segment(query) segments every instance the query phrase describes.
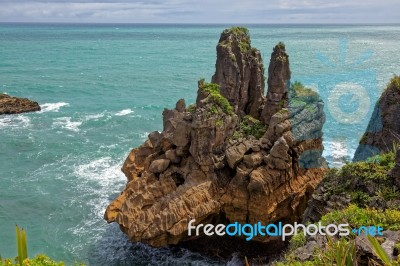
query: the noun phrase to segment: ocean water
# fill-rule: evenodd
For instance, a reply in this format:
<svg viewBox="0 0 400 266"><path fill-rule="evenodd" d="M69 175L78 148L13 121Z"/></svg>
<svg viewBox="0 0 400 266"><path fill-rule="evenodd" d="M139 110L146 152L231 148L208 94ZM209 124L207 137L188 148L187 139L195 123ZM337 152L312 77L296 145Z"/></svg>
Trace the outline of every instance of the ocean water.
<svg viewBox="0 0 400 266"><path fill-rule="evenodd" d="M123 189L126 179L119 169L130 149L141 144L149 132L162 129L162 112L165 107L172 108L179 98L184 98L188 104L195 101L197 80L202 77L210 80L213 73L216 56L215 48L221 31L230 25L98 25L0 24L0 91L15 96L25 97L38 101L42 108L42 112L0 117L0 256L15 257L14 224L27 228L30 255L44 253L58 260L62 260L70 264L76 261L94 265L156 265L161 264L204 265L222 263L179 248L155 249L142 244L131 244L115 225L108 225L102 218L106 206ZM327 122L324 128L325 154L332 165L339 165L345 160L350 160L365 129L375 101L392 75L400 72L398 45L400 38L400 25L369 26L365 25L331 26L291 25L249 25L253 45L261 50L267 66L273 45L282 40L290 57L292 80L298 80L319 91L326 102L334 102L326 106ZM346 115L361 109L359 117L348 122ZM345 86L354 89L355 95L350 90L340 91ZM343 114L338 113L334 106L339 106Z"/></svg>

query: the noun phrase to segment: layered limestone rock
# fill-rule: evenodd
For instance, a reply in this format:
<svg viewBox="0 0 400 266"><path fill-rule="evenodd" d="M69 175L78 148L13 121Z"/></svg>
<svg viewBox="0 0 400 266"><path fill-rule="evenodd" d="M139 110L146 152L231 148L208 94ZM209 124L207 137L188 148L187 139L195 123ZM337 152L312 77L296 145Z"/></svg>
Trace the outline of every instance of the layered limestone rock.
<svg viewBox="0 0 400 266"><path fill-rule="evenodd" d="M40 111L41 109L38 103L25 98L22 98L12 97L6 94L0 94L0 115L5 114L17 114L27 112Z"/></svg>
<svg viewBox="0 0 400 266"><path fill-rule="evenodd" d="M218 84L199 81L196 104L187 107L182 99L178 101L175 109L163 111L163 131L149 134L149 138L139 147L131 151L122 168L128 180L125 190L106 208L105 219L109 222L116 222L132 241L140 241L158 247L196 238L188 235L188 222L192 219L196 220L195 224L206 223L266 223L299 221L309 198L325 172L321 131L325 119L323 103L315 93L306 95L295 91L285 106L273 106L273 112L269 111L267 105L263 107L264 97L262 92L264 79L259 52L246 46L250 51L241 50L242 42L250 43L248 33L240 28L233 28L223 32L217 48L217 71L212 80ZM287 78L288 68L282 66L281 73L274 72L276 76ZM260 112L263 108L271 118L262 117ZM257 241L268 242L267 237L253 239ZM279 44L272 53L279 50L286 54Z"/></svg>
<svg viewBox="0 0 400 266"><path fill-rule="evenodd" d="M366 131L360 141L360 144L355 153L353 161L361 161L367 159L367 158L380 153L390 151L393 147L393 143L400 143L400 119L398 119L398 114L400 110L400 76L395 76L390 81L386 89L382 94L376 105Z"/></svg>
<svg viewBox="0 0 400 266"><path fill-rule="evenodd" d="M271 56L270 62L268 70L268 91L267 96L266 103L262 112L262 116L264 123L268 125L269 121L273 114L274 114L282 108L288 106L288 93L290 85L290 76L291 76L289 64L289 57L286 53L284 43L280 43L276 45Z"/></svg>
<svg viewBox="0 0 400 266"><path fill-rule="evenodd" d="M235 112L240 115L247 114L255 118L259 119L261 114L261 109L264 102L264 67L260 51L252 46L247 28L235 27L224 31L221 35L217 48L216 72L212 78L212 82L220 85L221 94L225 96L233 107Z"/></svg>

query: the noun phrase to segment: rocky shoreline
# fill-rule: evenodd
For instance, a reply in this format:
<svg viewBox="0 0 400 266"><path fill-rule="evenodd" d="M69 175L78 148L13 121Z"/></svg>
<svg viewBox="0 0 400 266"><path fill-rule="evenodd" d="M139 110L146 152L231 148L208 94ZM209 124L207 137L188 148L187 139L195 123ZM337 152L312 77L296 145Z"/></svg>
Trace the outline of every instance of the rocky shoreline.
<svg viewBox="0 0 400 266"><path fill-rule="evenodd" d="M0 94L0 115L7 114L16 114L28 112L40 111L41 109L38 103L25 98L22 98L12 97L6 94Z"/></svg>
<svg viewBox="0 0 400 266"><path fill-rule="evenodd" d="M222 32L217 47L216 71L209 83L204 80L199 80L196 103L187 106L183 99L178 100L174 109L163 111L163 131L150 133L147 140L139 147L132 150L121 168L128 180L127 185L118 197L107 207L104 217L107 222L119 224L121 230L134 242L142 242L155 247L178 245L213 256L226 258L236 251L252 259L254 265L266 263L280 255L282 261L279 265L323 265L314 262L316 252L328 252L332 243L356 243L357 250L361 250L356 260L361 265L377 259L361 235L358 240L335 240L331 242L319 237L304 238L300 244L293 245L297 237L292 239L287 250L287 243L273 237L254 237L249 243L242 237L224 237L188 236L188 222L195 218L195 224L227 224L233 222L255 224L261 221L265 224L281 222L286 223L327 221L335 215L348 219L354 209L368 216L372 208L381 214L386 211L397 218L389 224L382 243L393 258L397 253L395 246L400 240L400 212L400 173L400 149L394 151L389 148L398 143L400 131L395 114L400 110L399 77L394 77L378 102L366 134L360 142L355 158L356 163L347 164L341 169L329 169L323 157L322 128L325 121L324 104L317 93L297 82L291 82L289 58L284 43L278 43L273 49L269 62L267 79L264 75L264 65L259 50L251 46L250 36L246 28L235 27ZM373 155L377 156L363 161Z"/></svg>
<svg viewBox="0 0 400 266"><path fill-rule="evenodd" d="M316 93L300 85L291 88L289 58L282 42L274 47L268 67L267 93L264 97L264 65L259 51L251 45L247 28L232 28L223 32L217 46L217 56L216 71L211 83L199 80L196 104L187 107L183 99L177 102L175 109L163 111L163 131L150 133L148 140L138 148L133 149L126 160L122 169L128 179L126 189L106 208L105 219L109 222L116 222L132 241L140 241L157 247L195 239L187 234L189 219L196 219L196 223L227 223L236 221L240 223L256 223L260 221L267 223L282 221L290 223L300 220L312 193L326 170L326 164L322 156L322 128L325 118L322 101ZM254 242L266 243L274 239L255 237ZM240 251L240 245L236 245L236 251Z"/></svg>

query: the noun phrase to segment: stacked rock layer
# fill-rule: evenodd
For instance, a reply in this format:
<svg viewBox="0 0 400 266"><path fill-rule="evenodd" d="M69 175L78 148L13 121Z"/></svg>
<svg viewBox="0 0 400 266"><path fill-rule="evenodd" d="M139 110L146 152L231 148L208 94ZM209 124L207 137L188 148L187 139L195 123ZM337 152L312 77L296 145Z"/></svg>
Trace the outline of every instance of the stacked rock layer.
<svg viewBox="0 0 400 266"><path fill-rule="evenodd" d="M217 47L216 72L211 83L199 80L196 104L186 107L184 100L179 100L173 110L163 110L163 131L149 134L149 138L139 147L131 151L122 168L128 180L125 190L106 208L105 219L109 222L116 222L132 241L139 241L158 247L194 238L188 236L188 222L192 219L196 220L195 224L203 223L266 223L299 221L309 198L325 172L321 131L325 118L322 101L316 96L311 97L289 92L290 77L289 58L282 43L274 47L269 66L268 87L267 97L264 96L264 68L260 53L256 48L252 48L247 30L243 28L232 28L223 32ZM269 239L264 237L253 240L265 242Z"/></svg>

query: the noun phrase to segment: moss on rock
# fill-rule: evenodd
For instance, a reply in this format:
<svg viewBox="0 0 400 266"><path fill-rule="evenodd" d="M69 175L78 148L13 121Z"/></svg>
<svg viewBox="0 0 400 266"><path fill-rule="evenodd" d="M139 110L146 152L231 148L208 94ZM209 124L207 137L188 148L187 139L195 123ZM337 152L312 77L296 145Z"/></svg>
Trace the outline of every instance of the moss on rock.
<svg viewBox="0 0 400 266"><path fill-rule="evenodd" d="M204 79L200 81L200 89L203 92L208 94L208 100L215 104L222 109L225 113L230 115L233 114L233 109L229 102L220 92L220 88L218 84L205 82Z"/></svg>

